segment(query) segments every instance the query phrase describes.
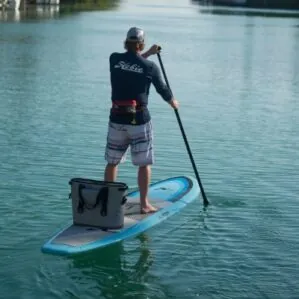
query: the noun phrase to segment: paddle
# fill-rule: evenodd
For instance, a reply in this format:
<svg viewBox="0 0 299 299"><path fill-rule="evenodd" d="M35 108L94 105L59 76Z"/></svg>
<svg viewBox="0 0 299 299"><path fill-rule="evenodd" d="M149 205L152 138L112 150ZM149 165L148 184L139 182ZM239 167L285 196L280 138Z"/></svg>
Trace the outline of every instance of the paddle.
<svg viewBox="0 0 299 299"><path fill-rule="evenodd" d="M208 201L199 176L189 145L187 139L179 114L178 109L174 109L177 120L179 124L180 129L183 136L184 141L194 170L197 180L201 190L201 193L203 197L203 203L206 207L209 203L209 201ZM158 52L157 54L162 71L167 85L171 93L172 95L172 93L166 74L162 61L160 53ZM160 50L161 50L160 46L159 49Z"/></svg>

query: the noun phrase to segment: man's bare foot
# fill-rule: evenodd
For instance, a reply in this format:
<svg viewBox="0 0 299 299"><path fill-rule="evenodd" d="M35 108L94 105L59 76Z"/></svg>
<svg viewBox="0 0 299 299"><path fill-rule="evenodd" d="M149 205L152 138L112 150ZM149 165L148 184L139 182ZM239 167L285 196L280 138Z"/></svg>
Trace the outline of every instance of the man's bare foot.
<svg viewBox="0 0 299 299"><path fill-rule="evenodd" d="M152 204L148 204L144 207L141 207L141 214L153 213L157 211L158 209L151 205Z"/></svg>

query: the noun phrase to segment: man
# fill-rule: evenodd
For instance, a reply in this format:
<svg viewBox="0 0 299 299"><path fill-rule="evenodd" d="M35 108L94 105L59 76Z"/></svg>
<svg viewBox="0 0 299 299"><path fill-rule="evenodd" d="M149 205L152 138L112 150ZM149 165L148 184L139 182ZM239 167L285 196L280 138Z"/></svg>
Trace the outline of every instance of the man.
<svg viewBox="0 0 299 299"><path fill-rule="evenodd" d="M155 63L146 59L149 56L158 53L159 47L155 45L150 48L146 53L140 54L144 49L144 31L139 28L133 27L127 32L127 36L124 45L126 53L112 53L109 60L110 64L110 76L112 91L112 107L110 111L109 123L105 156L107 163L105 171L105 181L115 181L117 177L118 164L124 162L126 152L130 145L131 151L132 163L139 167L138 172L138 183L140 194L140 201L141 213L152 213L158 209L151 205L147 196L151 175L151 166L154 162L153 145L153 134L150 114L147 107L149 91L152 82L156 90L165 101L174 109L178 109L178 102L172 96L171 92L162 80L160 71Z"/></svg>

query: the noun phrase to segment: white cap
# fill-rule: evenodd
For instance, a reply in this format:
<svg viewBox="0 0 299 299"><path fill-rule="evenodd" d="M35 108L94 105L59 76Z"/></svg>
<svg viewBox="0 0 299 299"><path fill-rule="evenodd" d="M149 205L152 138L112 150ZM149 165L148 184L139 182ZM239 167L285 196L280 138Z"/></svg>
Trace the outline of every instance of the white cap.
<svg viewBox="0 0 299 299"><path fill-rule="evenodd" d="M133 27L128 30L126 40L129 41L144 42L144 31L142 29L135 27Z"/></svg>

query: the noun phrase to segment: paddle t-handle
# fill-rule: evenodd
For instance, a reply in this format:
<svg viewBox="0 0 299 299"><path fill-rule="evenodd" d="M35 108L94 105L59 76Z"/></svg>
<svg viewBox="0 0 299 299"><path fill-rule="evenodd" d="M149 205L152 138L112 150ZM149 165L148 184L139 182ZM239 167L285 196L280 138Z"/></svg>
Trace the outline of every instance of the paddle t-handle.
<svg viewBox="0 0 299 299"><path fill-rule="evenodd" d="M189 144L179 115L178 109L174 109L177 120L183 137L189 156L194 171L200 188L203 199L203 202L204 206L210 205L209 204L209 202L207 198L202 184L193 158ZM158 58L164 77L166 83L172 95L173 95L166 74L162 61L161 57L159 52L157 54ZM160 51L161 51L161 47L158 47L159 51Z"/></svg>

